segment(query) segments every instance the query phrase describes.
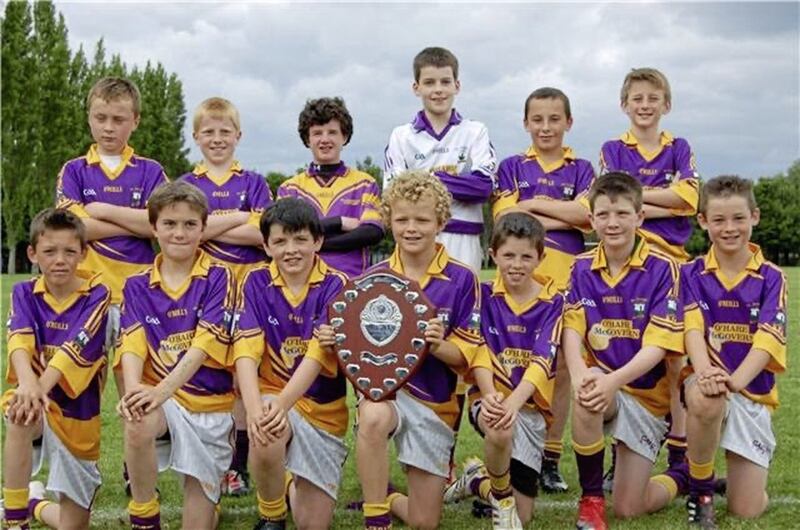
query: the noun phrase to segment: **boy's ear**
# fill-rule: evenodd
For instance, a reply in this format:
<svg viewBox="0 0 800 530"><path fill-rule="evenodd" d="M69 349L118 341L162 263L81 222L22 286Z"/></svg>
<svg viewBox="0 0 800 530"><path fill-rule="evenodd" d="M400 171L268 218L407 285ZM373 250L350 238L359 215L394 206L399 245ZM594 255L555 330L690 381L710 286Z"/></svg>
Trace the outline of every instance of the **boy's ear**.
<svg viewBox="0 0 800 530"><path fill-rule="evenodd" d="M460 91L461 86L460 81L461 80L455 79L454 82L455 89L455 93L458 94Z"/></svg>
<svg viewBox="0 0 800 530"><path fill-rule="evenodd" d="M28 245L27 250L26 248L26 253L29 260L32 264L38 264L38 260L36 258L36 254L34 246Z"/></svg>
<svg viewBox="0 0 800 530"><path fill-rule="evenodd" d="M139 125L140 121L140 116L139 114L135 114L134 119L134 123L131 132L132 133L136 131Z"/></svg>
<svg viewBox="0 0 800 530"><path fill-rule="evenodd" d="M571 128L573 124L573 120L571 117L566 120L567 125L565 129L565 131L569 131Z"/></svg>
<svg viewBox="0 0 800 530"><path fill-rule="evenodd" d="M316 253L319 253L323 244L324 240L324 236L321 235L319 238L314 241L314 248Z"/></svg>
<svg viewBox="0 0 800 530"><path fill-rule="evenodd" d="M494 249L490 247L488 249L488 253L494 263L496 264L495 253Z"/></svg>
<svg viewBox="0 0 800 530"><path fill-rule="evenodd" d="M265 240L264 244L262 246L266 254L271 258L273 258L268 245Z"/></svg>
<svg viewBox="0 0 800 530"><path fill-rule="evenodd" d="M639 228L642 226L645 218L645 215L644 208L641 208L637 213L637 223L636 227Z"/></svg>
<svg viewBox="0 0 800 530"><path fill-rule="evenodd" d="M699 212L698 212L697 216L698 224L703 230L707 230L708 229L707 220L704 214Z"/></svg>
<svg viewBox="0 0 800 530"><path fill-rule="evenodd" d="M760 220L760 209L756 207L751 213L752 224L753 226L757 226L759 224Z"/></svg>
<svg viewBox="0 0 800 530"><path fill-rule="evenodd" d="M419 85L417 81L414 81L412 84L412 91L413 91L415 95L419 97Z"/></svg>

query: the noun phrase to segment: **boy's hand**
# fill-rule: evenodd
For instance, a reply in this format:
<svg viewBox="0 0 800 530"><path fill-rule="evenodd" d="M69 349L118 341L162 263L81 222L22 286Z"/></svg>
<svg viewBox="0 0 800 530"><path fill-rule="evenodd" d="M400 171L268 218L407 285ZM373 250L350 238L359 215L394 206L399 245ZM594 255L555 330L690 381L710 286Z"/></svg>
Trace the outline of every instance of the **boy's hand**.
<svg viewBox="0 0 800 530"><path fill-rule="evenodd" d="M335 331L333 327L328 324L323 324L318 327L317 333L317 337L320 347L324 348L331 349L335 346Z"/></svg>
<svg viewBox="0 0 800 530"><path fill-rule="evenodd" d="M729 394L728 383L732 377L724 370L716 366L711 365L697 375L698 387L703 395L707 397L716 397L720 395L725 395Z"/></svg>
<svg viewBox="0 0 800 530"><path fill-rule="evenodd" d="M427 326L424 333L425 340L431 345L430 348L431 353L435 353L444 341L445 329L442 320L438 318L433 318L427 322Z"/></svg>
<svg viewBox="0 0 800 530"><path fill-rule="evenodd" d="M32 380L30 381L21 381L16 389L11 399L8 414L9 420L16 424L30 425L36 421L47 409L49 405L49 400L46 394L43 390L38 380Z"/></svg>
<svg viewBox="0 0 800 530"><path fill-rule="evenodd" d="M581 391L579 393L579 401L582 406L592 412L599 413L605 412L612 402L615 394L619 387L614 383L613 379L607 374L592 371L583 378Z"/></svg>
<svg viewBox="0 0 800 530"><path fill-rule="evenodd" d="M512 394L505 399L504 403L506 411L504 415L495 423L494 428L506 430L507 429L513 428L519 411L524 403L519 397L519 393L512 392Z"/></svg>
<svg viewBox="0 0 800 530"><path fill-rule="evenodd" d="M123 398L126 408L138 415L138 419L159 407L167 398L162 389L156 386L155 387L141 383L138 387L127 392Z"/></svg>
<svg viewBox="0 0 800 530"><path fill-rule="evenodd" d="M481 397L482 403L480 415L481 414L484 420L489 426L494 426L496 422L506 414L507 408L503 402L505 398L504 394L497 392Z"/></svg>
<svg viewBox="0 0 800 530"><path fill-rule="evenodd" d="M250 440L262 446L265 446L269 444L271 438L268 433L263 431L259 425L259 421L266 405L263 405L261 411L260 409L259 414L247 415L246 421Z"/></svg>
<svg viewBox="0 0 800 530"><path fill-rule="evenodd" d="M360 226L360 220L356 218L343 216L341 218L341 228L343 232L348 232L354 230Z"/></svg>
<svg viewBox="0 0 800 530"><path fill-rule="evenodd" d="M288 419L286 413L279 403L274 400L266 403L260 416L257 421L259 427L265 435L269 443L274 443L283 435L288 425Z"/></svg>

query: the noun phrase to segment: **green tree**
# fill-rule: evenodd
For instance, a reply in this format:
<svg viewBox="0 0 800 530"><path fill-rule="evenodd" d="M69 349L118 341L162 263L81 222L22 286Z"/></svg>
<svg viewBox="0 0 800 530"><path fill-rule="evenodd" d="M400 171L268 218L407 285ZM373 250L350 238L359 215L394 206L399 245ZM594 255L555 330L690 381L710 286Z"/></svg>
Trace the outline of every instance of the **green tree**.
<svg viewBox="0 0 800 530"><path fill-rule="evenodd" d="M93 81L90 77L90 66L81 45L71 60L69 74L69 107L72 136L72 143L69 157L73 157L85 152L93 141L87 124L87 110L85 104L86 98Z"/></svg>
<svg viewBox="0 0 800 530"><path fill-rule="evenodd" d="M1 28L2 34L2 157L0 167L2 174L2 207L4 242L9 251L8 272L16 274L17 248L26 238L30 194L34 172L34 152L30 145L35 141L34 131L38 108L31 104L31 94L35 92L34 80L30 74L35 70L35 59L30 41L33 27L33 20L30 6L27 2L14 1L7 2Z"/></svg>
<svg viewBox="0 0 800 530"><path fill-rule="evenodd" d="M279 187L283 182L290 177L282 173L274 171L270 171L266 176L267 183L271 191L273 198L277 197L277 191Z"/></svg>
<svg viewBox="0 0 800 530"><path fill-rule="evenodd" d="M760 179L754 188L757 203L761 212L761 219L759 225L754 229L753 240L761 247L768 259L779 265L792 265L798 262L800 250L800 185L800 161L795 161L786 173L767 178Z"/></svg>

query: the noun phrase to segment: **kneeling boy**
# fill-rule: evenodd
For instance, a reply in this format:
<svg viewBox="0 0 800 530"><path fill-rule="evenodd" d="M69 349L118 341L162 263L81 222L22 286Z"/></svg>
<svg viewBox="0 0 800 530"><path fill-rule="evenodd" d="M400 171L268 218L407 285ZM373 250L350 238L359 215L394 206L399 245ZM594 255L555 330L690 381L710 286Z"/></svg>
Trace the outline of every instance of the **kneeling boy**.
<svg viewBox="0 0 800 530"><path fill-rule="evenodd" d="M121 366L126 392L118 407L125 427L125 458L130 476L132 498L128 506L132 528L140 530L160 528L160 507L156 492L157 472L171 468L183 476L184 505L182 522L183 528L210 529L216 526L216 507L220 497L220 483L232 457L232 434L233 380L229 365L230 328L233 322L235 289L233 275L227 267L213 263L210 256L199 249L207 218L207 200L200 190L186 182L173 182L157 188L148 202L149 219L161 250L151 268L128 279L123 290L121 333L115 365Z"/></svg>
<svg viewBox="0 0 800 530"><path fill-rule="evenodd" d="M498 272L495 281L482 284L481 330L490 354L480 359L488 361L475 369L475 378L480 389L480 400L475 389L471 392L470 420L485 440L486 472L476 471L466 473L445 491L446 501L473 493L492 503L494 510L494 529L520 528L531 519L542 463L546 426L552 419L550 408L553 392L555 356L559 347L564 299L553 279L533 274L544 253L545 230L540 221L528 213L517 212L504 215L494 227L489 252L497 266Z"/></svg>
<svg viewBox="0 0 800 530"><path fill-rule="evenodd" d="M250 467L256 483L260 519L255 528L261 530L285 528L287 515L285 471L290 471L296 480L290 496L294 521L298 528L322 528L330 525L347 450L343 440L347 427L346 380L340 372L332 351L334 332L327 323L327 306L347 282L344 275L328 267L318 254L323 241L321 224L312 206L297 197L279 200L262 215L261 226L266 250L273 260L249 272L245 278L239 302L238 325L234 342L234 357L251 440Z"/></svg>
<svg viewBox="0 0 800 530"><path fill-rule="evenodd" d="M41 270L41 275L19 283L13 287L8 325L8 384L15 385L2 396L2 405L7 427L4 445L4 507L3 528L28 528L31 515L54 528L88 528L92 502L101 480L97 464L100 448L100 398L102 391L103 369L106 364L104 349L105 331L110 292L99 280L99 276L77 271L79 262L85 257L87 246L85 227L78 217L67 210L49 208L39 213L32 221L28 257ZM60 495L60 506L29 496L28 480L40 469L44 459L49 461L48 489Z"/></svg>
<svg viewBox="0 0 800 530"><path fill-rule="evenodd" d="M636 179L624 173L610 173L597 179L590 189L591 222L600 239L599 247L578 257L572 271L564 315L562 345L574 389L573 440L582 492L579 508L578 528L606 529L603 487L604 427L617 442L617 465L613 488L614 513L619 517L632 517L663 508L677 493L674 482L663 476L649 479L667 425L664 418L669 411L670 395L664 356L683 353L683 315L678 303L678 268L672 259L649 245L637 230L643 222L642 187Z"/></svg>
<svg viewBox="0 0 800 530"><path fill-rule="evenodd" d="M786 280L781 270L763 258L760 248L749 241L760 216L753 193L752 182L738 177L722 176L708 181L702 188L698 219L713 244L708 254L681 267L681 292L686 313L685 346L692 363L684 370L690 374L684 383L684 397L688 409L687 432L690 475L688 500L689 520L705 529L716 528L713 505L714 481L714 457L718 446L726 450L728 478L727 499L729 512L740 517L758 517L767 507L766 485L768 469L776 444L771 424L771 413L779 406L775 376L786 368Z"/></svg>
<svg viewBox="0 0 800 530"><path fill-rule="evenodd" d="M402 173L391 182L383 196L382 211L385 227L390 225L397 247L388 260L375 266L372 270L392 270L417 281L436 308L437 317L428 322L424 337L431 345L430 352L419 369L392 401L374 402L363 400L359 403L356 449L358 474L363 488L365 524L368 529L391 528L390 508L414 528L434 528L438 527L442 506L442 494L449 472L450 452L455 440L455 428L460 409L456 397L457 376L473 366L482 346L480 335L480 292L477 277L468 266L451 259L443 246L435 242L450 216L450 196L443 184L428 172L412 171ZM388 440L394 437L399 461L407 468L409 499L396 493L387 498L389 471Z"/></svg>

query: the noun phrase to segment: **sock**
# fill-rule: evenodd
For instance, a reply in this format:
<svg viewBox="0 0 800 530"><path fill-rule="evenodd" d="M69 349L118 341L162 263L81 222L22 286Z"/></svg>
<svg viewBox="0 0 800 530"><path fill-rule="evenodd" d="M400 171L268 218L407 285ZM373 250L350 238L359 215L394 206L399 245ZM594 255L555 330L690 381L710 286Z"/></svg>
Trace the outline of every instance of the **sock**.
<svg viewBox="0 0 800 530"><path fill-rule="evenodd" d="M231 464L229 469L237 471L240 473L247 473L247 465L249 453L249 439L247 430L236 430L235 441L235 447Z"/></svg>
<svg viewBox="0 0 800 530"><path fill-rule="evenodd" d="M563 449L563 442L560 440L546 440L544 446L544 450L543 455L544 459L554 461L557 463L560 459Z"/></svg>
<svg viewBox="0 0 800 530"><path fill-rule="evenodd" d="M4 507L5 511L3 527L10 526L19 526L25 529L29 528L30 513L28 504L29 500L29 492L28 487L16 489L3 488Z"/></svg>
<svg viewBox="0 0 800 530"><path fill-rule="evenodd" d="M365 502L363 507L365 528L377 530L391 529L392 525L392 520L389 512L390 508L390 504L388 500L381 503L367 503Z"/></svg>
<svg viewBox="0 0 800 530"><path fill-rule="evenodd" d="M573 440L573 446L576 456L576 460L578 468L579 480L584 496L604 496L602 485L603 485L603 469L605 442L602 436L598 441L584 446L579 444Z"/></svg>
<svg viewBox="0 0 800 530"><path fill-rule="evenodd" d="M42 519L41 514L44 508L53 503L48 500L31 498L28 503L28 509L31 516L41 523L45 523Z"/></svg>
<svg viewBox="0 0 800 530"><path fill-rule="evenodd" d="M287 519L288 511L285 495L281 495L279 498L271 500L263 500L257 492L258 509L260 517L268 521L281 521Z"/></svg>
<svg viewBox="0 0 800 530"><path fill-rule="evenodd" d="M487 470L488 472L491 485L491 493L495 500L500 500L509 497L512 493L510 481L510 467L500 474L495 475L490 471Z"/></svg>
<svg viewBox="0 0 800 530"><path fill-rule="evenodd" d="M390 507L390 510L392 504L396 499L401 498L406 496L402 493L397 491L390 491L387 496L386 500Z"/></svg>
<svg viewBox="0 0 800 530"><path fill-rule="evenodd" d="M689 459L689 490L692 495L713 495L715 483L714 467L714 463L713 459L707 463L696 463Z"/></svg>
<svg viewBox="0 0 800 530"><path fill-rule="evenodd" d="M474 479L471 485L471 489L474 495L483 500L488 502L490 498L491 489L491 482L489 477L484 476ZM476 485L473 488L472 484Z"/></svg>
<svg viewBox="0 0 800 530"><path fill-rule="evenodd" d="M677 436L669 434L666 439L666 443L668 451L668 463L669 467L686 463L686 456L687 444L685 436Z"/></svg>
<svg viewBox="0 0 800 530"><path fill-rule="evenodd" d="M149 501L143 503L139 503L131 499L128 505L129 516L132 530L161 530L160 519L160 504L157 494Z"/></svg>

